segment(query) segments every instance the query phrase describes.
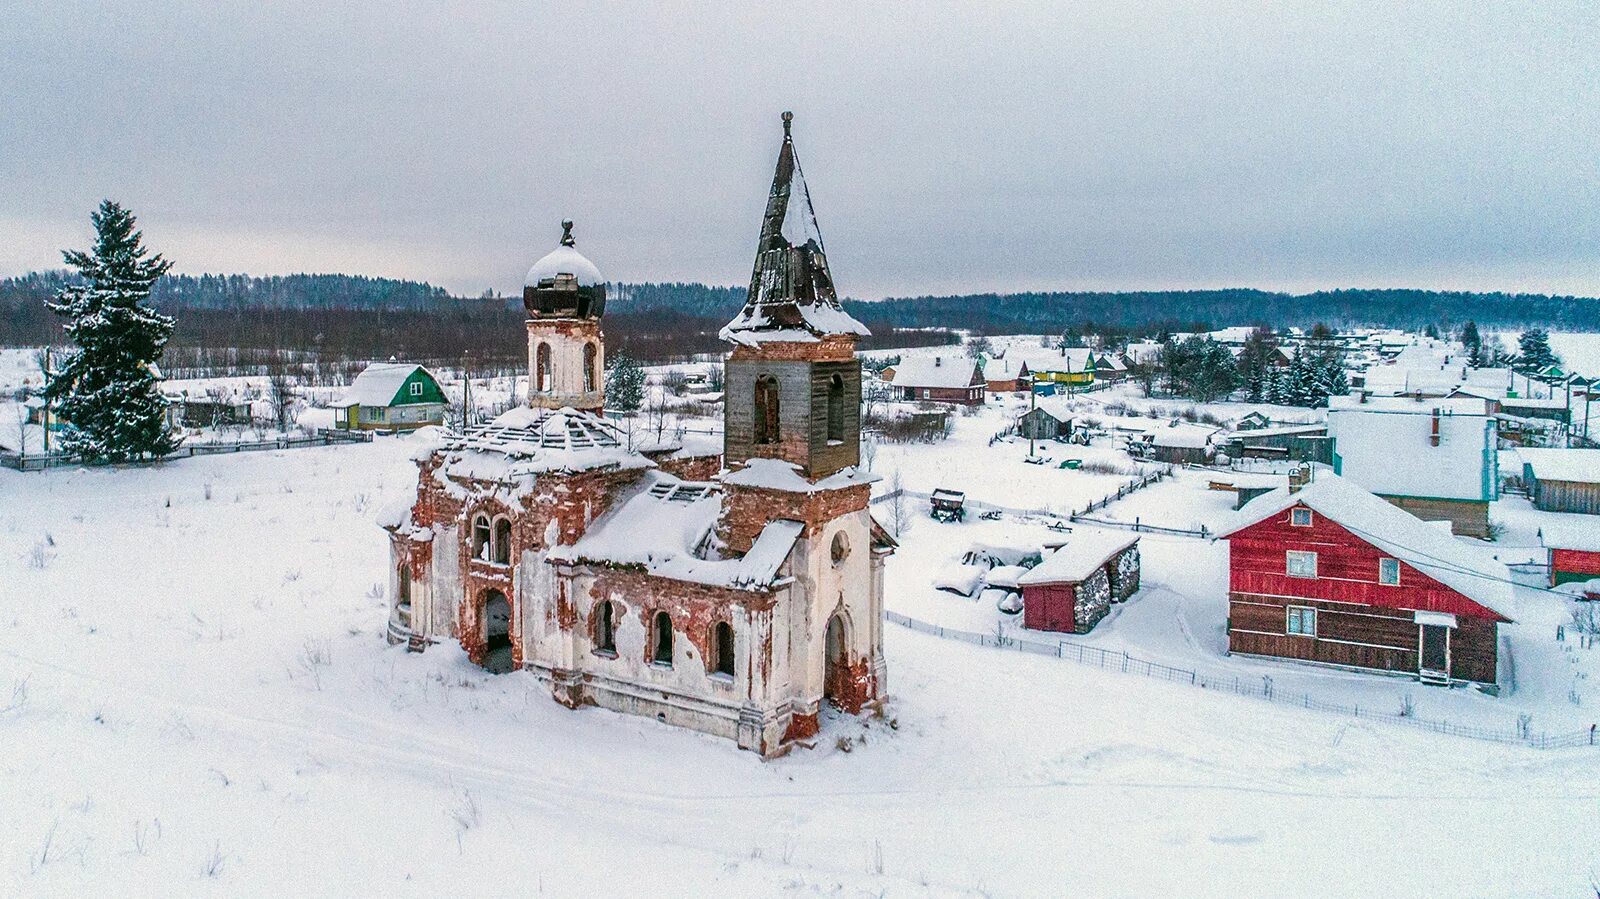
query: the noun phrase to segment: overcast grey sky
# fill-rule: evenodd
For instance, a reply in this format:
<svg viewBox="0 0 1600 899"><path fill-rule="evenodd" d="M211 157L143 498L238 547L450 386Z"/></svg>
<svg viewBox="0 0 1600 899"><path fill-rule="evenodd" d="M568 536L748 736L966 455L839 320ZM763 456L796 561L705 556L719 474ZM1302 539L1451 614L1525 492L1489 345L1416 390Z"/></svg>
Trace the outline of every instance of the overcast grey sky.
<svg viewBox="0 0 1600 899"><path fill-rule="evenodd" d="M188 272L337 271L425 279L463 293L519 290L523 271L557 241L561 217L575 218L580 246L612 280L746 281L785 109L796 111L795 136L841 292L856 296L1056 288L1417 286L1600 294L1600 8L1592 3L1214 3L742 4L162 3L110 5L0 0L0 274L60 265L59 249L89 243L88 211L104 196L132 206L152 243Z"/></svg>

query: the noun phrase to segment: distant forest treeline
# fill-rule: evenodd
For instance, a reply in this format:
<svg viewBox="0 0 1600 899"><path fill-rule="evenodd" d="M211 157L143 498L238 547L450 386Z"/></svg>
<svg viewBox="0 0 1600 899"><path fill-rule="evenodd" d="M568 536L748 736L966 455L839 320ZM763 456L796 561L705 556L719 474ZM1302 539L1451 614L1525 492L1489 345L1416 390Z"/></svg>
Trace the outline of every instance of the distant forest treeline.
<svg viewBox="0 0 1600 899"><path fill-rule="evenodd" d="M520 297L459 298L427 283L359 276L322 274L257 277L238 275L171 275L159 280L152 297L157 307L178 317L169 362L203 367L211 357L279 359L285 354L303 354L325 359L407 358L428 361L456 360L469 352L481 362L514 365L525 353ZM952 329L986 333L1061 333L1090 326L1130 333L1218 328L1231 325L1308 326L1320 321L1335 326L1453 327L1470 319L1486 329L1520 329L1529 325L1558 330L1600 331L1600 300L1546 295L1395 290L1338 290L1299 295L1244 289L1202 291L1054 292L898 298L871 302L846 300L847 309L875 332L865 348L953 343ZM692 283L612 284L606 319L608 349L653 363L724 350L716 332L743 304L745 289ZM63 342L59 322L43 305L73 276L59 270L0 280L0 346Z"/></svg>

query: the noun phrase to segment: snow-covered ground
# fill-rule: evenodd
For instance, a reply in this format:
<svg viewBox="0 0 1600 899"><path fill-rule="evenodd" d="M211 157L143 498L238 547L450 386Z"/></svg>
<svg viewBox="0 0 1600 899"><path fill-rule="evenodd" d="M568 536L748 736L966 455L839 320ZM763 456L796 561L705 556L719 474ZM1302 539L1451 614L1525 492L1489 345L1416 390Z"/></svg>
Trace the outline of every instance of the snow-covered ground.
<svg viewBox="0 0 1600 899"><path fill-rule="evenodd" d="M415 655L385 645L387 543L375 510L414 489L409 438L384 437L370 444L182 460L156 467L0 474L0 894L432 895L490 882L518 892L572 895L606 890L874 895L1585 895L1600 876L1592 749L1538 752L1284 706L887 628L891 702L883 718L829 720L816 747L767 764L721 741L598 710L566 711L529 675L490 676L447 647ZM1393 712L1408 698L1419 717L1510 729L1525 714L1531 731L1570 732L1596 722L1599 650L1554 638L1576 603L1538 589L1518 589L1516 623L1501 629L1516 671L1500 697L1419 686L1414 681L1226 656L1226 543L1144 533L1144 590L1074 641L1214 676L1272 680L1277 691ZM1108 495L1154 465L1132 461L1111 436L1086 447L1040 441L1038 454L1123 469L1116 475L1025 463L1027 441L991 440L1025 404L1008 398L956 418L947 442L878 446L873 470L913 492L948 486L995 505L1066 512ZM1021 635L1018 617L932 587L937 574L973 543L1036 546L1062 536L1037 519L938 523L909 501L900 551L888 562L888 608L951 628ZM1217 472L1183 469L1096 512L1096 518L1193 529L1227 515L1235 495L1209 487ZM1510 497L1493 508L1500 540L1481 549L1511 563L1542 559L1537 529L1559 519ZM1125 427L1187 411L1190 403L1141 399L1130 386L1075 397L1079 412ZM1228 421L1257 408L1279 421L1316 418L1308 410L1212 403L1196 411ZM0 382L28 377L27 351L0 351ZM488 404L508 401L516 385L498 378L472 388ZM680 423L716 432L715 418Z"/></svg>
<svg viewBox="0 0 1600 899"><path fill-rule="evenodd" d="M891 702L884 719L829 721L817 748L766 764L724 742L597 710L564 710L528 675L489 676L446 647L413 655L384 645L386 541L372 520L379 505L412 489L408 440L384 437L373 444L187 460L153 468L0 472L0 821L0 893L439 894L473 882L562 896L612 889L698 895L710 889L855 895L1371 895L1376 893L1565 895L1584 892L1599 864L1590 751L1537 752L1384 726L888 629ZM1222 544L1145 536L1147 589L1084 639L1177 664L1242 665L1221 655ZM903 467L907 484L956 479L977 498L1041 504L1105 477L1024 465L1005 444L985 466L994 411L960 421L951 443L882 449L876 464ZM1047 540L1053 531L1012 521L942 525L917 514L889 568L891 609L990 627L1003 615L928 587L930 571L973 541ZM1509 712L1532 685L1498 701L1463 691L1424 691L1409 682L1255 663L1276 679L1395 704L1408 689L1425 715L1434 700ZM1182 479L1161 484L1179 517L1210 511L1216 497Z"/></svg>

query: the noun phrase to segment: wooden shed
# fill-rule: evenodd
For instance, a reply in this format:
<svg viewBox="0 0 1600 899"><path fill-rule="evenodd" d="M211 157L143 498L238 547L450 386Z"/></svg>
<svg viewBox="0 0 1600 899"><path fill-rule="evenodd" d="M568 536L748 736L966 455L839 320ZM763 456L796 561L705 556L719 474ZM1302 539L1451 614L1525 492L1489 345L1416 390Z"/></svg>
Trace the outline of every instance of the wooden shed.
<svg viewBox="0 0 1600 899"><path fill-rule="evenodd" d="M1553 587L1560 584L1600 578L1600 524L1591 527L1563 522L1554 522L1540 526L1540 537L1546 549L1549 568L1549 585Z"/></svg>
<svg viewBox="0 0 1600 899"><path fill-rule="evenodd" d="M1523 462L1523 478L1533 505L1542 511L1600 514L1600 449L1543 449L1525 448L1517 451Z"/></svg>
<svg viewBox="0 0 1600 899"><path fill-rule="evenodd" d="M1071 437L1074 416L1067 409L1065 404L1052 397L1034 401L1037 405L1017 417L1018 436L1029 439L1054 439L1065 440Z"/></svg>
<svg viewBox="0 0 1600 899"><path fill-rule="evenodd" d="M1324 474L1305 488L1286 487L1250 501L1217 535L1229 542L1229 612L1227 628L1230 652L1410 675L1428 683L1497 683L1498 624L1508 621L1511 592L1508 570L1487 551L1458 541L1436 523L1427 523L1343 478Z"/></svg>
<svg viewBox="0 0 1600 899"><path fill-rule="evenodd" d="M1332 463L1333 449L1325 424L1303 424L1290 426L1264 427L1236 431L1228 437L1227 452L1231 458L1269 458L1300 462Z"/></svg>
<svg viewBox="0 0 1600 899"><path fill-rule="evenodd" d="M1070 540L1017 580L1023 592L1023 625L1029 629L1086 634L1109 612L1111 603L1125 601L1139 589L1140 561L1137 535L1123 532L1077 530Z"/></svg>

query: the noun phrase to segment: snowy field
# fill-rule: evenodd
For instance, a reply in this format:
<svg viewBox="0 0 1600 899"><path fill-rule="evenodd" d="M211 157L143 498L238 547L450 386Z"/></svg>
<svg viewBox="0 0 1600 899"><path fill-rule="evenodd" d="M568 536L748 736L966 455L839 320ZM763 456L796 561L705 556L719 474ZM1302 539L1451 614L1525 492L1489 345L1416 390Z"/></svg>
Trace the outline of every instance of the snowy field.
<svg viewBox="0 0 1600 899"><path fill-rule="evenodd" d="M725 742L602 711L561 709L529 675L488 676L449 648L413 655L384 645L386 538L372 522L377 507L412 488L408 441L389 437L368 445L193 459L148 469L0 473L0 741L1 894L436 895L472 882L512 885L517 892L575 896L596 891L829 895L1581 895L1600 868L1592 751L1535 752L1358 721L888 629L890 705L883 719L828 721L817 747L767 764ZM1092 639L1154 656L1219 665L1220 544L1146 537L1148 590L1102 624ZM1025 540L1051 532L1011 521L943 525L917 517L889 568L889 607L921 617L974 604L928 588L929 569L974 539ZM907 481L935 480L952 451L985 448L985 418L965 419L973 439L902 450ZM1012 479L1041 473L1019 462L961 474L976 497L1031 495ZM1372 684L1393 703L1408 682L1269 667L1274 676ZM1501 702L1460 691L1432 691L1466 701Z"/></svg>

